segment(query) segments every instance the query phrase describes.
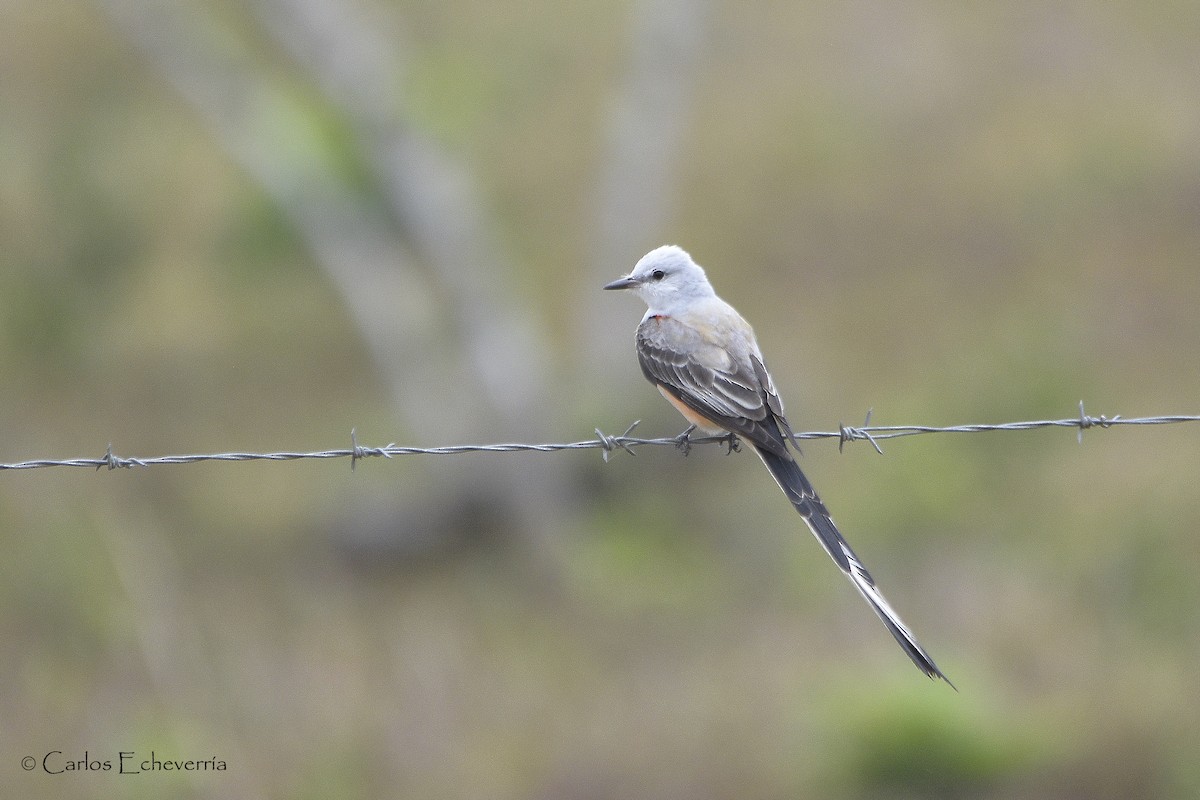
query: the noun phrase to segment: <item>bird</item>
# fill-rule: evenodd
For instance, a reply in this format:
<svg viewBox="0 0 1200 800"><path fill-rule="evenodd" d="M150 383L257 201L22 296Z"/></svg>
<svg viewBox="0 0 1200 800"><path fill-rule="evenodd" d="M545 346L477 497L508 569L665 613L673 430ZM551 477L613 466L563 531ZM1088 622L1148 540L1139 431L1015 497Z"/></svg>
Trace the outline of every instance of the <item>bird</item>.
<svg viewBox="0 0 1200 800"><path fill-rule="evenodd" d="M751 327L735 309L716 294L703 268L681 246L664 244L643 256L628 274L603 286L604 290L630 290L648 305L635 333L636 350L642 373L690 424L678 439L685 445L693 430L708 435L729 434L748 442L826 552L872 608L913 663L931 679L940 679L953 686L877 587L866 567L849 545L794 456L800 451L794 432L786 418L782 402Z"/></svg>

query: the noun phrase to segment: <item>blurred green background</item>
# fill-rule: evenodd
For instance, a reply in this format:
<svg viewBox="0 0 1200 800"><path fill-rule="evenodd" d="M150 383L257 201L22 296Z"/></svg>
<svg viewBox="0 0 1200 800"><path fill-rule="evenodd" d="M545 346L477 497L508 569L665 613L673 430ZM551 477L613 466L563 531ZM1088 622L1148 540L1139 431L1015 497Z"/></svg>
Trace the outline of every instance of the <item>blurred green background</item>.
<svg viewBox="0 0 1200 800"><path fill-rule="evenodd" d="M631 343L641 304L598 289L664 241L688 247L722 294L754 322L797 431L862 423L940 425L1073 416L1081 398L1094 415L1200 414L1200 5L1193 3L709 2L513 3L341 0L15 2L0 11L0 461L103 455L308 450L364 445L577 440L642 421L641 435L675 435L683 423L639 375ZM107 472L64 468L0 473L0 783L20 797L377 798L1107 798L1200 796L1200 536L1200 427L1107 429L927 436L870 446L810 442L803 464L880 585L961 692L923 679L820 550L753 457L697 447L686 460L668 448L625 453L488 454L277 463L214 463ZM22 757L104 760L153 750L161 758L223 759L225 773L26 773Z"/></svg>

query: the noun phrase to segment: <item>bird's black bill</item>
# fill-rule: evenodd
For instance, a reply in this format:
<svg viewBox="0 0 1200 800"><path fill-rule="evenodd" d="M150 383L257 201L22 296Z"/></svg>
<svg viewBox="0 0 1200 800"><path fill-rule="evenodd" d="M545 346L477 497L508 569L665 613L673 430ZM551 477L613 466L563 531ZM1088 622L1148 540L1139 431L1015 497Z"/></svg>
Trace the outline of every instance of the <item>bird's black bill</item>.
<svg viewBox="0 0 1200 800"><path fill-rule="evenodd" d="M602 287L605 290L618 290L632 288L640 283L635 279L631 277L623 277L607 284Z"/></svg>

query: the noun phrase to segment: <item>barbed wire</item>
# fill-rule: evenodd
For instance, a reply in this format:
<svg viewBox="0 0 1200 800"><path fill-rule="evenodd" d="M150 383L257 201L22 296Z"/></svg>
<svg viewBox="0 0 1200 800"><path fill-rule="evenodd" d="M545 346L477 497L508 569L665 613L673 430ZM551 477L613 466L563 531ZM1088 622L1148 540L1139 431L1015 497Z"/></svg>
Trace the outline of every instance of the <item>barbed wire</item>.
<svg viewBox="0 0 1200 800"><path fill-rule="evenodd" d="M389 458L408 455L446 455L468 453L546 452L599 449L605 461L618 449L636 456L635 448L646 446L674 446L686 453L693 445L724 444L731 452L739 446L735 435L691 437L685 433L674 437L644 438L630 436L640 421L635 421L620 435L607 435L595 428L596 438L572 442L536 444L525 443L473 444L426 447L403 446L392 443L380 448L358 445L356 430L351 430L351 448L308 452L289 452L257 453L237 452L147 457L123 457L115 454L111 442L102 458L40 459L0 464L0 470L23 470L56 467L78 467L124 469L170 464L189 464L202 462L281 461L350 458L352 470L360 459L375 457ZM870 410L863 427L840 425L836 431L812 431L795 434L798 440L838 438L840 451L848 442L866 441L882 454L879 441L908 436L939 433L973 433L995 431L1021 431L1045 428L1076 428L1081 443L1084 430L1122 425L1157 425L1200 422L1200 415L1181 415L1129 418L1087 415L1081 401L1077 418L947 426L905 425L870 426Z"/></svg>

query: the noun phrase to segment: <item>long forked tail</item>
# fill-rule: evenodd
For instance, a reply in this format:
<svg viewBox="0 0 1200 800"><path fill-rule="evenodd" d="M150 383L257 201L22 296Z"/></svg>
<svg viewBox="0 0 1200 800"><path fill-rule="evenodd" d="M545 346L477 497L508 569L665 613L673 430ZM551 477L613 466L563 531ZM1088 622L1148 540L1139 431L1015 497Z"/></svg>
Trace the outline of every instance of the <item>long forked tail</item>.
<svg viewBox="0 0 1200 800"><path fill-rule="evenodd" d="M918 642L912 633L877 588L870 574L838 530L822 501L794 459L776 454L756 446L755 450L785 494L795 507L818 540L837 565L847 576L870 605L899 644L918 668L931 678L940 678L953 686Z"/></svg>

